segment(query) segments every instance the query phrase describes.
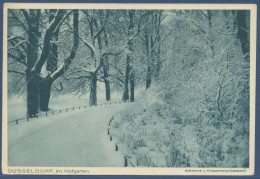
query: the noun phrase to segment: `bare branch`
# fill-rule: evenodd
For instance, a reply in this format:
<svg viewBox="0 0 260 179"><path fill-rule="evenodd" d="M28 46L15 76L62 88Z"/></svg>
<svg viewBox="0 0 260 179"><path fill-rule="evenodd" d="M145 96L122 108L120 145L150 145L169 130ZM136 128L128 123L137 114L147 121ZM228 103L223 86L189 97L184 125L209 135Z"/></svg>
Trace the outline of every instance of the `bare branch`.
<svg viewBox="0 0 260 179"><path fill-rule="evenodd" d="M8 69L8 72L13 73L20 74L21 75L25 75L25 73L23 72L21 72L13 70Z"/></svg>
<svg viewBox="0 0 260 179"><path fill-rule="evenodd" d="M94 38L97 38L105 29L104 25L98 32L94 34Z"/></svg>
<svg viewBox="0 0 260 179"><path fill-rule="evenodd" d="M145 16L150 14L154 12L155 11L151 11L149 10L147 11L143 14L141 15L138 21L138 32L142 31L141 30L141 22L142 20Z"/></svg>
<svg viewBox="0 0 260 179"><path fill-rule="evenodd" d="M59 68L50 75L50 79L51 78L53 82L54 81L59 77L65 73L69 67L76 54L78 48L79 42L79 30L78 23L79 15L78 10L74 10L73 23L73 27L74 31L73 34L74 38L73 47L72 47L70 55Z"/></svg>
<svg viewBox="0 0 260 179"><path fill-rule="evenodd" d="M203 15L208 19L209 18L208 14L206 14L203 10L199 11L202 12Z"/></svg>
<svg viewBox="0 0 260 179"><path fill-rule="evenodd" d="M139 30L138 28L138 30L133 36L129 38L128 42L132 40L137 36L138 36L140 32L144 30L147 25L151 23L152 20L148 21L141 29L141 26Z"/></svg>
<svg viewBox="0 0 260 179"><path fill-rule="evenodd" d="M95 51L95 48L91 45L93 44L91 44L86 40L81 37L79 37L80 39L84 44L85 45L90 49L93 54L97 53Z"/></svg>
<svg viewBox="0 0 260 179"><path fill-rule="evenodd" d="M54 32L58 31L60 27L65 20L66 18L67 20L67 18L73 11L72 9L70 12L66 14L67 15L63 17L63 18L59 23L55 29ZM72 29L70 26L69 27Z"/></svg>

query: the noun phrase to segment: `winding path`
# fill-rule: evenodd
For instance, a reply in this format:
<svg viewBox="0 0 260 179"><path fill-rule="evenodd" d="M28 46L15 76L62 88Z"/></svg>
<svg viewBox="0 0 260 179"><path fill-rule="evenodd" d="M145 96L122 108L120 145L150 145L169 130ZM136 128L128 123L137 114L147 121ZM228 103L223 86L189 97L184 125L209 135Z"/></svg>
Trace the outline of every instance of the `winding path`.
<svg viewBox="0 0 260 179"><path fill-rule="evenodd" d="M114 143L110 141L106 131L108 122L111 116L122 109L124 105L122 105L99 107L55 115L45 118L44 117L27 122L25 121L17 125L13 124L8 126L8 166L30 166L53 167L124 167L124 158L122 154L115 150Z"/></svg>

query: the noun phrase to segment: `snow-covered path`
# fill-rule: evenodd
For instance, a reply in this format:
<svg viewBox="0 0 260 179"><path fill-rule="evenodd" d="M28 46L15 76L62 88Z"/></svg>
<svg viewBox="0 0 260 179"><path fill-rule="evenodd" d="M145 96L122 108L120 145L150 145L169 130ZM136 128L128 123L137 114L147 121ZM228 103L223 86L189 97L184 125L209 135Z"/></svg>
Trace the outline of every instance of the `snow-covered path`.
<svg viewBox="0 0 260 179"><path fill-rule="evenodd" d="M109 137L107 134L107 125L111 116L118 111L122 110L123 106L119 105L114 106L98 107L85 110L82 110L54 115L49 117L42 117L38 119L34 119L28 122L24 121L19 123L18 125L14 124L8 125L8 166L28 166L79 167L123 167L124 161L123 155L119 152L115 150L114 142L109 141Z"/></svg>

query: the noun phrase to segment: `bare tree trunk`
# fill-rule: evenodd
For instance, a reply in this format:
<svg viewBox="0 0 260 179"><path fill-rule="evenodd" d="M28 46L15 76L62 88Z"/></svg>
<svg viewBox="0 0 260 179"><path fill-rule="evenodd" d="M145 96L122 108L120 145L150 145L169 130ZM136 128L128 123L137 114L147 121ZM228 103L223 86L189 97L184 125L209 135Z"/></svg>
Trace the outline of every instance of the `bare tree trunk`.
<svg viewBox="0 0 260 179"><path fill-rule="evenodd" d="M38 47L39 39L38 41L39 29L39 20L40 16L39 11L41 10L30 10L30 14L28 24L29 28L28 33L28 39L27 60L27 69L26 73L27 89L27 117L31 117L35 116L38 112L39 100L39 82L37 77L31 73L29 69L33 68L37 60L38 56Z"/></svg>
<svg viewBox="0 0 260 179"><path fill-rule="evenodd" d="M161 47L160 42L161 44L161 38L159 33L158 36L158 40L157 38L158 43L157 48L156 58L155 71L155 78L157 81L161 68L162 68L161 55Z"/></svg>
<svg viewBox="0 0 260 179"><path fill-rule="evenodd" d="M128 85L129 77L129 73L130 69L129 71L130 65L130 58L131 57L127 56L126 65L126 71L124 85L123 97L123 101L125 101L129 99L129 90Z"/></svg>
<svg viewBox="0 0 260 179"><path fill-rule="evenodd" d="M151 85L152 81L152 77L154 77L156 81L158 78L159 72L161 68L160 51L160 42L161 44L160 30L161 16L162 12L160 11L156 11L152 13L151 20L151 26L147 27L145 30L145 41L147 60L147 65L146 84L146 89L148 89Z"/></svg>
<svg viewBox="0 0 260 179"><path fill-rule="evenodd" d="M108 75L109 67L108 57L105 57L105 61L103 67L104 76L104 80L106 91L106 101L110 101L111 97L110 92L110 84L108 79Z"/></svg>
<svg viewBox="0 0 260 179"><path fill-rule="evenodd" d="M156 58L155 65L155 79L158 80L159 74L160 71L162 67L161 56L161 33L160 35L161 21L162 11L159 11L158 13L157 24L158 22L157 27L158 25L157 30L158 28L157 33L157 50L155 58Z"/></svg>
<svg viewBox="0 0 260 179"><path fill-rule="evenodd" d="M129 91L128 87L130 71L130 64L132 60L133 46L133 41L131 38L128 42L128 47L129 51L127 55L126 62L126 69L124 85L123 98L122 100L124 101L129 100ZM134 24L134 10L129 10L129 20L130 20L128 28L128 35L130 38L132 34L133 36Z"/></svg>
<svg viewBox="0 0 260 179"><path fill-rule="evenodd" d="M51 42L49 49L49 52L47 62L46 70L51 73L52 73L57 69L58 53L58 46L55 42L59 41L58 40L59 29L58 29L53 33L52 38L53 40L54 38L54 42ZM49 109L49 99L50 101L52 83L54 83L50 80L41 80L39 81L40 99L40 110L43 111L48 111ZM49 22L50 22L54 19L54 15L52 15L51 17L50 15ZM49 10L54 13L57 11L55 10Z"/></svg>
<svg viewBox="0 0 260 179"><path fill-rule="evenodd" d="M111 99L110 84L108 79L109 69L109 60L108 56L105 56L105 59L103 67L104 76L104 80L106 91L106 101L110 101ZM106 48L108 48L108 39L106 29L104 32L104 36Z"/></svg>
<svg viewBox="0 0 260 179"><path fill-rule="evenodd" d="M152 76L152 72L151 59L151 49L150 36L148 32L148 29L146 29L145 32L145 38L146 50L147 66L146 82L146 89L148 89L150 87L152 79L151 80Z"/></svg>
<svg viewBox="0 0 260 179"><path fill-rule="evenodd" d="M78 10L74 10L73 21L73 44L69 57L66 58L63 63L59 68L55 67L56 64L57 66L58 50L56 44L52 43L50 43L51 39L53 36L57 38L58 38L58 31L56 31L59 24L59 22L61 22L65 12L67 11L63 10L59 10L58 9L57 14L51 22L50 25L46 30L41 56L40 57L35 64L31 71L35 76L40 76L41 69L44 63L47 61L47 68L50 74L45 77L40 79L41 85L41 94L40 92L42 102L40 106L43 111L44 111L48 110L48 106L50 97L51 86L54 81L65 73L69 67L73 60L76 54L78 47L79 43L78 22Z"/></svg>
<svg viewBox="0 0 260 179"><path fill-rule="evenodd" d="M49 109L49 102L51 93L51 89L52 83L50 80L44 81L40 80L39 82L40 90L40 110L43 111L48 111Z"/></svg>
<svg viewBox="0 0 260 179"><path fill-rule="evenodd" d="M133 70L131 67L130 76L130 101L133 102L134 102L134 95L135 81L135 75Z"/></svg>
<svg viewBox="0 0 260 179"><path fill-rule="evenodd" d="M212 10L207 10L208 16L208 22L209 30L210 40L209 38L210 42L210 45L212 57L213 60L215 58L215 54L214 43L213 45L214 38L213 40L214 37L212 33Z"/></svg>
<svg viewBox="0 0 260 179"><path fill-rule="evenodd" d="M95 72L91 72L90 75L91 79L90 92L90 99L89 104L90 106L97 105L97 74Z"/></svg>

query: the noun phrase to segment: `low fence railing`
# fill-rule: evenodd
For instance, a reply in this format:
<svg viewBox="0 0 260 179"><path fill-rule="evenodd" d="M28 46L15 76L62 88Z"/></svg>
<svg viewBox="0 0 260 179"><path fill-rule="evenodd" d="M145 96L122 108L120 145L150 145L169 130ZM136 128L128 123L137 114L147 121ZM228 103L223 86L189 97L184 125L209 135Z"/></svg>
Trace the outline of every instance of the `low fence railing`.
<svg viewBox="0 0 260 179"><path fill-rule="evenodd" d="M124 155L124 167L129 167L127 166L135 167L131 159L132 159L132 157L128 155ZM112 142L114 137L112 137L111 133L109 128L107 128L107 135L109 136L109 140ZM119 146L118 142L113 143L115 144L115 151L119 151ZM108 126L111 126L112 121L113 123L114 117L115 116L112 116L109 121ZM133 116L135 116L134 114ZM115 139L114 141L116 141Z"/></svg>
<svg viewBox="0 0 260 179"><path fill-rule="evenodd" d="M126 101L122 101L103 103L91 106L86 106L88 105L82 106L81 106L65 108L57 110L53 110L39 113L32 117L25 117L17 119L10 121L8 121L8 124L13 123L19 124L19 121L24 120L30 121L32 119L37 119L42 116L43 116L47 117L51 115L60 114L63 112L75 111L76 109L78 110L96 107L101 106L110 106L114 104L116 104L129 103L130 101L128 100ZM132 161L131 160L131 156L125 155L124 156L124 167L129 167L127 166L135 167ZM113 141L110 131L108 127L107 132L110 141ZM119 151L119 144L117 143L115 143L115 151ZM108 125L110 126L113 120L114 120L114 116L112 116L109 121Z"/></svg>
<svg viewBox="0 0 260 179"><path fill-rule="evenodd" d="M67 112L76 110L77 108L78 110L85 109L94 107L103 106L108 106L114 104L118 104L127 103L131 102L128 100L127 101L123 101L111 102L103 103L91 106L87 105L83 106L77 106L66 108L61 109L57 110L52 110L44 112L39 113L34 116L30 117L25 117L9 121L8 120L8 124L13 123L19 124L19 121L24 120L30 121L31 119L35 119L36 117L36 119L42 116L44 116L48 117L49 115L60 114L63 112Z"/></svg>

